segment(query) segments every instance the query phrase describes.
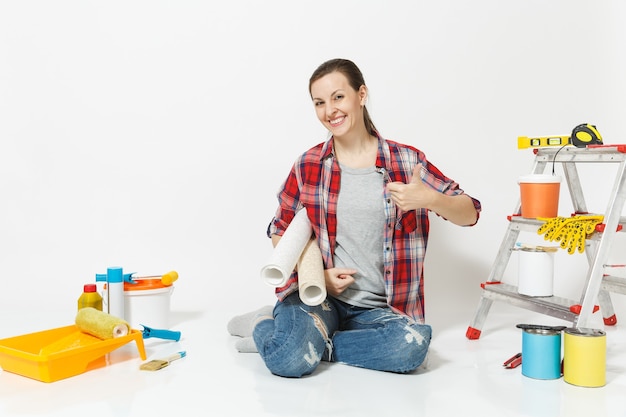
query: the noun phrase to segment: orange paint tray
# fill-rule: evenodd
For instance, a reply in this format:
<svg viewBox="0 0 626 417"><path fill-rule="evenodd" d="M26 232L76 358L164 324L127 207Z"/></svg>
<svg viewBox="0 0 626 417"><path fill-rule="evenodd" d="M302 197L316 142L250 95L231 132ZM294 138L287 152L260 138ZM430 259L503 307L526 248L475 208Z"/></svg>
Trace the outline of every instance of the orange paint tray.
<svg viewBox="0 0 626 417"><path fill-rule="evenodd" d="M87 371L106 365L106 354L134 340L137 346L141 359L145 360L146 356L142 332L133 330L126 336L103 340L83 332L75 325L63 327L8 338L0 339L0 367L5 371L17 374L44 382L52 382L78 375Z"/></svg>

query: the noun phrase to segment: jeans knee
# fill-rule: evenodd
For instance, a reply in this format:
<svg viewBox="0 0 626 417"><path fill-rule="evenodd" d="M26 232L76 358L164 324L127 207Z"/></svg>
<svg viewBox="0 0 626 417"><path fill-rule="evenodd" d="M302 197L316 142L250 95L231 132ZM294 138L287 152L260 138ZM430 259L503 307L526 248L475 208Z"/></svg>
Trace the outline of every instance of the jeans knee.
<svg viewBox="0 0 626 417"><path fill-rule="evenodd" d="M406 332L405 337L406 342L411 345L421 346L424 345L428 348L432 335L432 329L430 325L422 324L414 324L410 325L406 325L405 328Z"/></svg>
<svg viewBox="0 0 626 417"><path fill-rule="evenodd" d="M405 347L405 352L407 356L407 372L417 369L424 361L428 352L429 347L432 335L432 328L428 325L414 325L406 327L407 332L405 336L405 340L407 343Z"/></svg>
<svg viewBox="0 0 626 417"><path fill-rule="evenodd" d="M309 323L297 329L293 328L289 331L280 333L286 337L271 338L271 343L263 345L259 352L271 373L279 376L296 378L311 374L317 367L321 361L328 343L327 331L322 321L314 313L307 313L311 321L301 320L299 324Z"/></svg>
<svg viewBox="0 0 626 417"><path fill-rule="evenodd" d="M293 350L286 355L274 358L274 360L266 360L266 365L272 374L279 376L291 378L298 378L312 373L317 367L321 361L321 355L315 347L313 343L309 341L302 349Z"/></svg>

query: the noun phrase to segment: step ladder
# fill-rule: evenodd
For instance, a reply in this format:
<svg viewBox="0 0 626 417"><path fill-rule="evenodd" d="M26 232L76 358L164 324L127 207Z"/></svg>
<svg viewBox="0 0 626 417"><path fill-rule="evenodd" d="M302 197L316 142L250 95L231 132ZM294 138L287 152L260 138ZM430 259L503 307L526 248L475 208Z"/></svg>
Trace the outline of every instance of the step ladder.
<svg viewBox="0 0 626 417"><path fill-rule="evenodd" d="M520 232L537 232L543 221L521 217L521 203L519 199L513 215L507 217L509 224L493 264L487 281L481 284L482 292L477 310L466 332L466 337L471 340L479 338L490 309L494 301L506 302L514 306L537 312L571 322L573 327L588 328L592 314L600 309L605 325L615 325L617 321L610 296L611 292L626 294L626 278L604 274L604 270L613 242L618 232L625 232L626 218L621 216L626 198L626 145L591 145L585 148L579 148L571 146L559 147L542 147L534 149L535 157L532 174L543 174L547 167L552 167L557 163L561 164L575 213L572 215L589 215L583 193L577 167L578 163L607 163L618 164L617 172L604 217L603 223L596 226L595 232L586 239L584 252L589 266L582 294L578 301L555 296L547 297L534 297L522 295L517 292L517 286L501 282Z"/></svg>

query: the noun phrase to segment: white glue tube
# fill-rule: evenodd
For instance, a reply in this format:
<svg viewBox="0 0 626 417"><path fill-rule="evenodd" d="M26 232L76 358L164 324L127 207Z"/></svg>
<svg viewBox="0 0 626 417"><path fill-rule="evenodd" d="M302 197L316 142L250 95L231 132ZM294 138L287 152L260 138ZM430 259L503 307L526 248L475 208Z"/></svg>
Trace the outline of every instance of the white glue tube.
<svg viewBox="0 0 626 417"><path fill-rule="evenodd" d="M121 267L111 267L107 269L107 281L108 303L108 313L111 315L120 319L125 319L124 296L124 286L123 271Z"/></svg>
<svg viewBox="0 0 626 417"><path fill-rule="evenodd" d="M276 246L273 251L269 261L261 268L261 276L270 286L279 287L285 285L289 277L293 271L306 245L311 238L312 233L312 229L305 209L300 209L294 217Z"/></svg>

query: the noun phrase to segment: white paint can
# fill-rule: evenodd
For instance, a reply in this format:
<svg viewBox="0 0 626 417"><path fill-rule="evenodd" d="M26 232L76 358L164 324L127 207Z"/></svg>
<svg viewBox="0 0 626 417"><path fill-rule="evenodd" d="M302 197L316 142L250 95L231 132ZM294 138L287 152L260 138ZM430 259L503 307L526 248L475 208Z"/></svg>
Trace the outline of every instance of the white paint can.
<svg viewBox="0 0 626 417"><path fill-rule="evenodd" d="M522 248L518 250L519 256L518 261L518 293L523 295L535 297L547 297L553 295L554 279L554 252L548 252L544 250L535 248Z"/></svg>
<svg viewBox="0 0 626 417"><path fill-rule="evenodd" d="M124 282L125 314L125 318L130 324L132 328L141 330L143 325L154 329L169 329L170 325L169 320L171 295L174 289L173 285L166 285L162 284L161 279L138 279L135 284Z"/></svg>

